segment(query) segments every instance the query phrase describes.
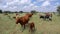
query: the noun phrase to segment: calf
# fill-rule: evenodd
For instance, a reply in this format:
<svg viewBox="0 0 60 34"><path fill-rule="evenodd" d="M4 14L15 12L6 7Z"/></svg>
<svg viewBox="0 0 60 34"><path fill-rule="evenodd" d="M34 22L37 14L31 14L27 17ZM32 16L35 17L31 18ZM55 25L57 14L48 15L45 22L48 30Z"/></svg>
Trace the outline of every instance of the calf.
<svg viewBox="0 0 60 34"><path fill-rule="evenodd" d="M29 32L31 31L34 31L35 30L35 26L34 22L32 22L29 24L29 26L30 24L29 29L30 27Z"/></svg>

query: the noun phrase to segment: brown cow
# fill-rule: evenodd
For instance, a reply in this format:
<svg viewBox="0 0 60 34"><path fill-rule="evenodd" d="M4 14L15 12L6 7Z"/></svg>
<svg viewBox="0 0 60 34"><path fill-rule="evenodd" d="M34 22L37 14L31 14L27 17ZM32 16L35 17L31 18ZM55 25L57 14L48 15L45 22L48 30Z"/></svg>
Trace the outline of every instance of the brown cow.
<svg viewBox="0 0 60 34"><path fill-rule="evenodd" d="M22 27L24 27L25 30L25 26L28 22L30 18L33 14L26 14L25 16L19 17L16 18L16 24L20 23Z"/></svg>
<svg viewBox="0 0 60 34"><path fill-rule="evenodd" d="M52 21L52 14L46 13L45 18L46 19L48 19Z"/></svg>
<svg viewBox="0 0 60 34"><path fill-rule="evenodd" d="M29 17L26 15L27 16L19 17L16 19L16 24L20 23L22 27L23 25L25 30L25 24L27 24L29 20Z"/></svg>
<svg viewBox="0 0 60 34"><path fill-rule="evenodd" d="M32 22L28 25L30 25L29 28L30 28L29 31L31 31L35 30L35 26L34 22Z"/></svg>
<svg viewBox="0 0 60 34"><path fill-rule="evenodd" d="M52 14L48 13L46 13L46 16L52 17Z"/></svg>

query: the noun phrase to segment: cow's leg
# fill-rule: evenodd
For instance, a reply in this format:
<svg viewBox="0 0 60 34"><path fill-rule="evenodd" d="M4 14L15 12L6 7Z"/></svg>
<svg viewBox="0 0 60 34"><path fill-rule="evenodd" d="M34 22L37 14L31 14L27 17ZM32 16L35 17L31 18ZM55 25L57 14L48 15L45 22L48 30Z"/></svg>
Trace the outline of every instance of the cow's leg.
<svg viewBox="0 0 60 34"><path fill-rule="evenodd" d="M25 25L22 26L24 26L22 32L24 31L25 27Z"/></svg>
<svg viewBox="0 0 60 34"><path fill-rule="evenodd" d="M24 30L24 25L21 25L22 29L22 33Z"/></svg>
<svg viewBox="0 0 60 34"><path fill-rule="evenodd" d="M46 16L46 19L49 19L49 16Z"/></svg>
<svg viewBox="0 0 60 34"><path fill-rule="evenodd" d="M48 21L50 19L48 15L47 17Z"/></svg>
<svg viewBox="0 0 60 34"><path fill-rule="evenodd" d="M53 21L51 20L53 19L49 18L50 21Z"/></svg>
<svg viewBox="0 0 60 34"><path fill-rule="evenodd" d="M34 25L34 29L35 31L35 27Z"/></svg>
<svg viewBox="0 0 60 34"><path fill-rule="evenodd" d="M31 31L33 32L36 31L35 27L33 27Z"/></svg>
<svg viewBox="0 0 60 34"><path fill-rule="evenodd" d="M33 27L29 30L32 32L36 31L35 30L35 28Z"/></svg>
<svg viewBox="0 0 60 34"><path fill-rule="evenodd" d="M20 26L23 28L23 25Z"/></svg>
<svg viewBox="0 0 60 34"><path fill-rule="evenodd" d="M29 32L32 32L32 28L31 29L30 27Z"/></svg>
<svg viewBox="0 0 60 34"><path fill-rule="evenodd" d="M23 29L23 25L21 25L22 30Z"/></svg>
<svg viewBox="0 0 60 34"><path fill-rule="evenodd" d="M50 16L49 15L48 18L51 22L52 20Z"/></svg>
<svg viewBox="0 0 60 34"><path fill-rule="evenodd" d="M46 20L46 16L44 16L44 20Z"/></svg>
<svg viewBox="0 0 60 34"><path fill-rule="evenodd" d="M25 26L24 24L24 28L25 30Z"/></svg>

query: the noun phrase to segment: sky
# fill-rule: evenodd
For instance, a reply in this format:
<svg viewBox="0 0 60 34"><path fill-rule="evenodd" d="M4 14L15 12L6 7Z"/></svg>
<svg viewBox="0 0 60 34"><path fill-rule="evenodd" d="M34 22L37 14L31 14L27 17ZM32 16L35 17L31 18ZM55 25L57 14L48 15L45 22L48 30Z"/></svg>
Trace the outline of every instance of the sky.
<svg viewBox="0 0 60 34"><path fill-rule="evenodd" d="M58 5L59 7L60 3L60 0L0 0L0 10L1 8L4 12L4 10L15 11L19 11L30 12L31 10L35 10L41 12L53 12L54 11L55 12L57 8Z"/></svg>

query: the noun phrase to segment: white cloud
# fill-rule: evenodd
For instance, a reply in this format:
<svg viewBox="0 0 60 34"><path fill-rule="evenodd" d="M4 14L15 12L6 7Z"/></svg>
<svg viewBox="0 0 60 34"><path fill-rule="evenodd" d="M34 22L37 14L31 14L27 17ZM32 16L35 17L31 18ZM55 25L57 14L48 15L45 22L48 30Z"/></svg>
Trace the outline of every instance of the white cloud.
<svg viewBox="0 0 60 34"><path fill-rule="evenodd" d="M17 3L15 2L19 2L19 0L14 0L10 2L7 2L7 5L11 5Z"/></svg>
<svg viewBox="0 0 60 34"><path fill-rule="evenodd" d="M13 11L17 11L17 7L15 6L13 7L8 7L4 9L6 10Z"/></svg>
<svg viewBox="0 0 60 34"><path fill-rule="evenodd" d="M40 6L37 6L32 3L27 6L24 6L22 9L25 11L37 10L37 8Z"/></svg>
<svg viewBox="0 0 60 34"><path fill-rule="evenodd" d="M49 1L58 1L56 0L46 0Z"/></svg>
<svg viewBox="0 0 60 34"><path fill-rule="evenodd" d="M28 11L32 10L33 6L35 5L31 3L28 5L23 7L22 10L27 11Z"/></svg>
<svg viewBox="0 0 60 34"><path fill-rule="evenodd" d="M7 8L7 6L5 5L0 5L0 8Z"/></svg>
<svg viewBox="0 0 60 34"><path fill-rule="evenodd" d="M20 2L23 4L29 1L30 0L21 0Z"/></svg>
<svg viewBox="0 0 60 34"><path fill-rule="evenodd" d="M19 10L23 10L24 11L38 10L38 11L52 11L57 8L53 6L51 6L51 2L50 1L56 1L56 0L36 0L36 1L34 1L33 3L31 3L31 0L5 0L5 1L2 1L2 3L0 4L0 8L4 10L19 11ZM36 5L38 3L43 1L42 5L39 6L38 5ZM56 6L60 4L57 1ZM3 5L4 3L3 2L6 2L6 5ZM49 6L49 8L46 7ZM53 8L52 7L53 7ZM53 10L52 10L53 9Z"/></svg>
<svg viewBox="0 0 60 34"><path fill-rule="evenodd" d="M48 1L58 1L56 0L36 0L37 2Z"/></svg>
<svg viewBox="0 0 60 34"><path fill-rule="evenodd" d="M50 2L48 1L47 1L43 2L44 3L40 6L49 6L50 4Z"/></svg>
<svg viewBox="0 0 60 34"><path fill-rule="evenodd" d="M36 4L38 2L34 1L33 4Z"/></svg>
<svg viewBox="0 0 60 34"><path fill-rule="evenodd" d="M8 7L11 9L18 8L15 6L13 7Z"/></svg>
<svg viewBox="0 0 60 34"><path fill-rule="evenodd" d="M5 6L7 5L3 6L5 8L8 6Z"/></svg>
<svg viewBox="0 0 60 34"><path fill-rule="evenodd" d="M27 6L22 7L24 8L30 8L34 6L34 4L32 3Z"/></svg>
<svg viewBox="0 0 60 34"><path fill-rule="evenodd" d="M40 2L44 1L46 0L37 0L35 1Z"/></svg>
<svg viewBox="0 0 60 34"><path fill-rule="evenodd" d="M35 5L31 3L29 6L33 6Z"/></svg>
<svg viewBox="0 0 60 34"><path fill-rule="evenodd" d="M31 0L12 0L14 1L7 2L6 5L8 7L16 5L20 7L24 5L32 3L31 2Z"/></svg>
<svg viewBox="0 0 60 34"><path fill-rule="evenodd" d="M31 2L31 0L4 0L6 1L6 5L1 5L0 3L0 7L4 10L6 9L7 10L13 10L13 8L15 12L15 8L17 10L21 10L22 7L23 9L23 5L30 4ZM3 0L3 2L4 2L4 1Z"/></svg>

